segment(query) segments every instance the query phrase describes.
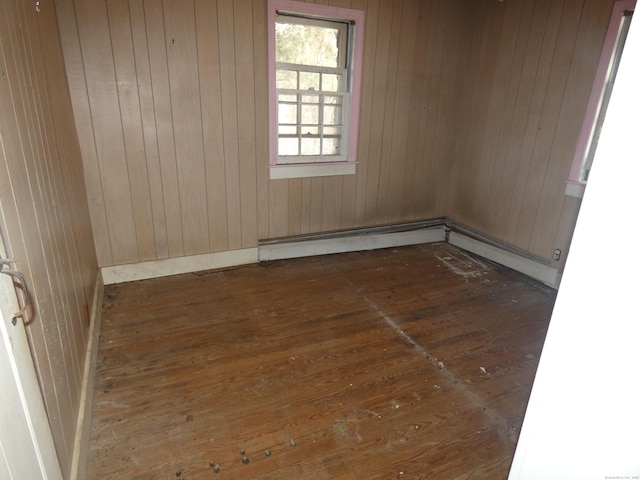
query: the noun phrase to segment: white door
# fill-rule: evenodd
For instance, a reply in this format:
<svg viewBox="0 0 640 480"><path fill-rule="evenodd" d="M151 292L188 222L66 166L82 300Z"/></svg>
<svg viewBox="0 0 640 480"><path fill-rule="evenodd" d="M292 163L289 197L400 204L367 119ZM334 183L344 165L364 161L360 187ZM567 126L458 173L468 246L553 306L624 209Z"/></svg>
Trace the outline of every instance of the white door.
<svg viewBox="0 0 640 480"><path fill-rule="evenodd" d="M18 317L14 323L14 315L19 309L12 278L5 274L0 274L0 479L13 480L61 480L62 476L35 371L22 319ZM2 236L3 227L0 223L0 260L7 259ZM4 264L3 269L11 268L11 264ZM0 220L2 208L0 203Z"/></svg>

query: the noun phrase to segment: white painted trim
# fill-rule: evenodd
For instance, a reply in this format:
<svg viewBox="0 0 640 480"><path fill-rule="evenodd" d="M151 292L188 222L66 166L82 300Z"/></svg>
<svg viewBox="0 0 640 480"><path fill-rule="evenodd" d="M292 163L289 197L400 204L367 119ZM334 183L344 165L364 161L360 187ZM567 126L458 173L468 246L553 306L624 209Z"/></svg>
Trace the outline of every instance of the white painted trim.
<svg viewBox="0 0 640 480"><path fill-rule="evenodd" d="M102 277L106 285L220 268L244 265L266 261L387 248L447 241L445 230L445 222L440 226L436 226L399 232L365 234L361 230L340 237L285 241L278 243L267 243L254 248L206 254L107 267L102 267ZM458 232L453 231L449 233L448 243L515 270L555 288L559 285L561 274L559 270L543 263ZM455 224L446 224L455 228Z"/></svg>
<svg viewBox="0 0 640 480"><path fill-rule="evenodd" d="M586 183L579 181L571 181L567 181L565 191L565 195L574 197L578 198L582 198L586 187Z"/></svg>
<svg viewBox="0 0 640 480"><path fill-rule="evenodd" d="M560 280L560 271L550 266L508 251L481 241L456 232L451 232L449 236L449 243L463 249L522 273L552 287L557 288Z"/></svg>
<svg viewBox="0 0 640 480"><path fill-rule="evenodd" d="M249 264L258 262L258 248L248 248L237 250L212 253L167 259L106 267L102 267L102 274L105 285L127 282L206 270Z"/></svg>
<svg viewBox="0 0 640 480"><path fill-rule="evenodd" d="M70 476L70 480L81 480L87 478L87 469L89 449L89 442L93 401L93 394L97 361L98 346L101 327L102 311L102 306L104 295L104 285L102 275L98 270L92 301L87 348L84 365L83 379L74 446Z"/></svg>
<svg viewBox="0 0 640 480"><path fill-rule="evenodd" d="M356 163L344 163L340 164L330 163L317 165L274 166L269 166L270 179L305 178L310 177L327 176L346 175L355 174L356 170Z"/></svg>
<svg viewBox="0 0 640 480"><path fill-rule="evenodd" d="M445 242L445 232L444 227L436 227L427 229L381 234L349 236L327 239L295 241L273 244L259 245L259 261L265 261L349 252L370 250L428 243Z"/></svg>

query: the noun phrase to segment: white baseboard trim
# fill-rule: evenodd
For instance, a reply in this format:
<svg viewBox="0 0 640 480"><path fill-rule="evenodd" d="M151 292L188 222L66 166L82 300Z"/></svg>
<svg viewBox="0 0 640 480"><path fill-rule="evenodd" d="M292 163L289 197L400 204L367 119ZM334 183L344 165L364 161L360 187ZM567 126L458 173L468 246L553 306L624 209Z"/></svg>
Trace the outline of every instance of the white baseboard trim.
<svg viewBox="0 0 640 480"><path fill-rule="evenodd" d="M81 393L74 445L70 476L70 480L82 480L87 478L87 471L92 410L98 347L101 328L102 308L104 293L104 284L101 273L98 269L93 295L90 314L90 323L85 358Z"/></svg>
<svg viewBox="0 0 640 480"><path fill-rule="evenodd" d="M445 242L445 228L440 227L399 232L365 235L361 234L357 235L323 239L285 242L260 245L258 257L260 261L266 261L322 255L379 249L419 244L441 242Z"/></svg>
<svg viewBox="0 0 640 480"><path fill-rule="evenodd" d="M420 228L386 232L374 230L368 234L364 231L344 232L338 237L295 239L263 243L255 248L236 250L107 267L102 267L102 278L105 285L200 271L238 266L266 261L369 250L441 242L446 242L480 256L513 269L554 288L558 287L561 275L560 271L552 266L491 243L464 233L464 229L443 219L442 223ZM447 236L447 229L452 229Z"/></svg>
<svg viewBox="0 0 640 480"><path fill-rule="evenodd" d="M449 235L449 243L472 253L510 268L526 275L554 288L558 287L561 275L559 270L552 267L498 247L453 231Z"/></svg>
<svg viewBox="0 0 640 480"><path fill-rule="evenodd" d="M106 267L101 268L105 285L114 284L146 279L228 267L250 264L258 262L258 247L182 257Z"/></svg>

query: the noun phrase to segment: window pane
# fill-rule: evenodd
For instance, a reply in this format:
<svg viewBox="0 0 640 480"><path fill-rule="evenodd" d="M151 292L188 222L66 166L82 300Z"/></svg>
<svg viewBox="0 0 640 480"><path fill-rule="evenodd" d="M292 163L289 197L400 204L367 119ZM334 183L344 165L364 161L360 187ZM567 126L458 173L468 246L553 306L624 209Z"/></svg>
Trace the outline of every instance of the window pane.
<svg viewBox="0 0 640 480"><path fill-rule="evenodd" d="M282 137L278 139L278 155L283 156L295 156L299 155L298 146L298 138L282 138Z"/></svg>
<svg viewBox="0 0 640 480"><path fill-rule="evenodd" d="M278 97L278 101L281 102L291 102L296 103L297 101L297 95L293 94L291 95L283 94L279 94Z"/></svg>
<svg viewBox="0 0 640 480"><path fill-rule="evenodd" d="M276 70L276 88L283 89L297 89L297 72L289 70Z"/></svg>
<svg viewBox="0 0 640 480"><path fill-rule="evenodd" d="M280 103L278 106L278 124L297 124L297 104Z"/></svg>
<svg viewBox="0 0 640 480"><path fill-rule="evenodd" d="M331 74L322 74L322 83L321 87L322 91L329 91L334 92L341 91L340 84L341 75Z"/></svg>
<svg viewBox="0 0 640 480"><path fill-rule="evenodd" d="M278 134L281 135L296 135L297 133L297 126L295 125L279 125L278 128Z"/></svg>
<svg viewBox="0 0 640 480"><path fill-rule="evenodd" d="M320 74L315 72L300 72L300 90L314 90L318 91L320 88Z"/></svg>
<svg viewBox="0 0 640 480"><path fill-rule="evenodd" d="M341 112L341 107L339 106L325 105L323 113L324 124L329 125L339 125L342 123Z"/></svg>
<svg viewBox="0 0 640 480"><path fill-rule="evenodd" d="M320 155L320 139L316 138L302 138L301 143L301 155Z"/></svg>
<svg viewBox="0 0 640 480"><path fill-rule="evenodd" d="M338 67L339 58L338 45L339 30L335 28L307 25L276 22L275 28L276 40L276 62L331 67Z"/></svg>
<svg viewBox="0 0 640 480"><path fill-rule="evenodd" d="M301 108L302 110L301 123L306 124L319 124L319 105L302 105Z"/></svg>
<svg viewBox="0 0 640 480"><path fill-rule="evenodd" d="M276 152L276 158L270 158L270 165L299 165L348 161L349 125L343 125L351 109L344 110L352 98L348 89L351 85L358 86L358 73L354 69L354 55L362 50L360 37L349 34L363 18L363 12L318 5L307 8L307 4L280 0L276 0L270 4L270 15L275 13L275 20L268 28L270 42L269 55L270 68L275 67L276 79L270 78L270 87L275 89L276 102L269 104L270 109L276 107L276 112L271 112L269 119L277 122L269 127L273 135L270 140L271 152ZM351 71L355 81L347 81ZM351 40L357 41L357 45L350 45Z"/></svg>
<svg viewBox="0 0 640 480"><path fill-rule="evenodd" d="M341 134L341 127L324 127L323 130L323 135L326 137L334 136L335 137L339 137Z"/></svg>
<svg viewBox="0 0 640 480"><path fill-rule="evenodd" d="M332 138L324 138L323 140L322 155L340 155L340 139Z"/></svg>

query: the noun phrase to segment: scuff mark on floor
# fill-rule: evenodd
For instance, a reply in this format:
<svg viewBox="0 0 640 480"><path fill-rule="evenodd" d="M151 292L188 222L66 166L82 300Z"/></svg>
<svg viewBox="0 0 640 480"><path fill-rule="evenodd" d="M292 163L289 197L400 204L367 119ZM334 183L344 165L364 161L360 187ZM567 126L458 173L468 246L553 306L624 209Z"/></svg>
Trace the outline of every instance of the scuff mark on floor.
<svg viewBox="0 0 640 480"><path fill-rule="evenodd" d="M371 311L376 313L390 327L416 352L421 355L439 370L451 385L456 385L468 398L482 409L488 417L493 419L495 423L500 425L499 435L503 435L513 442L517 440L518 435L508 418L503 417L490 407L470 388L462 382L445 366L444 362L434 357L401 328L384 310L370 299L365 293L346 277L342 275L334 268L333 273L340 278L354 290L369 307ZM468 277L475 277L486 274L492 269L489 265L475 259L462 252L457 252L456 255L464 257L463 261L451 254L445 257L436 256L449 268L463 276L468 280ZM472 273L465 274L457 265L453 265L454 258L468 267L477 266L476 270L468 270ZM434 390L441 390L441 385L435 383Z"/></svg>
<svg viewBox="0 0 640 480"><path fill-rule="evenodd" d="M444 265L451 271L457 275L467 278L479 277L488 273L491 269L489 265L481 261L470 256L462 251L460 251L455 254L450 254L443 256L436 254L435 255L440 261Z"/></svg>
<svg viewBox="0 0 640 480"><path fill-rule="evenodd" d="M333 423L332 429L334 438L338 441L341 442L355 441L360 442L363 440L359 430L359 418L357 413L351 413L346 418L336 419Z"/></svg>
<svg viewBox="0 0 640 480"><path fill-rule="evenodd" d="M392 435L387 442L387 449L408 444L413 436L417 433L419 429L419 425L412 425L402 430L396 430Z"/></svg>

